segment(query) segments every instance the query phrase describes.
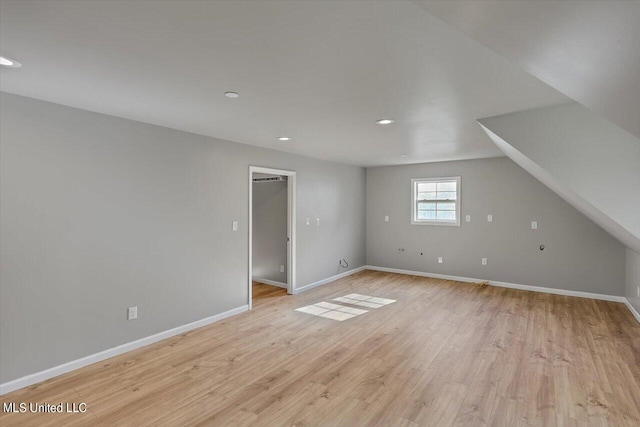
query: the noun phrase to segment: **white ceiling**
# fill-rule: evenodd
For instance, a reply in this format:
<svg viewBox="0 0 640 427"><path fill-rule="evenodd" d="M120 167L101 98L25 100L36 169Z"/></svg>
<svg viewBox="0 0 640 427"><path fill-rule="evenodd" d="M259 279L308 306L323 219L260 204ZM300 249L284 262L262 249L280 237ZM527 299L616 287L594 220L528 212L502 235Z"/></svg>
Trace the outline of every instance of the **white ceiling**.
<svg viewBox="0 0 640 427"><path fill-rule="evenodd" d="M551 86L640 138L640 1L509 1L465 0L427 1L414 1L426 10L499 53Z"/></svg>
<svg viewBox="0 0 640 427"><path fill-rule="evenodd" d="M524 71L520 67L444 23L410 1L108 1L0 1L0 53L23 63L22 69L1 69L0 90L66 105L224 139L363 166L489 157L503 155L474 121L479 118L565 102L569 99ZM397 122L385 127L375 124L376 118L393 117ZM234 101L222 96L229 89L242 94ZM292 142L276 142L278 136L292 136Z"/></svg>

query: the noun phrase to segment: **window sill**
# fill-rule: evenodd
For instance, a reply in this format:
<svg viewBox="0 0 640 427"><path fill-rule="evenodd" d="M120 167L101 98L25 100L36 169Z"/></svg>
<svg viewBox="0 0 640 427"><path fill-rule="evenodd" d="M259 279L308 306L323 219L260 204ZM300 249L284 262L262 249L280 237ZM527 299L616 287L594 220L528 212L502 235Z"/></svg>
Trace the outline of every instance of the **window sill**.
<svg viewBox="0 0 640 427"><path fill-rule="evenodd" d="M418 221L412 220L411 223L413 225L421 225L442 226L460 226L460 222L458 221L447 222L441 221Z"/></svg>

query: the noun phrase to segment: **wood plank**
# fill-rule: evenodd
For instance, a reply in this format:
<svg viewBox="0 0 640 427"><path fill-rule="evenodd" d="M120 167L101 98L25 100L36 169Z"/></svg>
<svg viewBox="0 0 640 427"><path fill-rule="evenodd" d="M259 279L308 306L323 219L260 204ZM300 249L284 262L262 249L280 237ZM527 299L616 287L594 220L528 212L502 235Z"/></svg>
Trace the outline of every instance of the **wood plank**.
<svg viewBox="0 0 640 427"><path fill-rule="evenodd" d="M292 297L283 289L254 282L254 310L3 396L0 402L87 402L87 414L0 414L0 425L155 425L302 425L315 426L416 425L461 426L520 425L551 426L595 425L640 426L640 326L623 304L373 271L365 271ZM388 298L398 301L341 322L298 312L294 309L352 293Z"/></svg>

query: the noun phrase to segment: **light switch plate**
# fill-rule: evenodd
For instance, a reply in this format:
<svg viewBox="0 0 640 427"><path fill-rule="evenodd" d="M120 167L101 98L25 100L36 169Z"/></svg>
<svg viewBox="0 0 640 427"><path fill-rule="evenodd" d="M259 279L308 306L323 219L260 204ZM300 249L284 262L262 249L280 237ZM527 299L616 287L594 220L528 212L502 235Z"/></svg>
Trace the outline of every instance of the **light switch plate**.
<svg viewBox="0 0 640 427"><path fill-rule="evenodd" d="M465 217L465 221L467 222L471 222L471 215L466 215Z"/></svg>
<svg viewBox="0 0 640 427"><path fill-rule="evenodd" d="M443 262L443 257L438 257L438 263L442 264Z"/></svg>
<svg viewBox="0 0 640 427"><path fill-rule="evenodd" d="M232 224L232 231L236 232L237 230L238 232L238 221L233 221Z"/></svg>
<svg viewBox="0 0 640 427"><path fill-rule="evenodd" d="M531 229L535 229L534 230L538 229L538 222L536 221L532 221L531 224Z"/></svg>
<svg viewBox="0 0 640 427"><path fill-rule="evenodd" d="M306 219L306 224L307 226L310 225L310 219L308 216Z"/></svg>
<svg viewBox="0 0 640 427"><path fill-rule="evenodd" d="M133 306L135 307L129 307L127 311L127 320L133 320L137 319L137 306Z"/></svg>
<svg viewBox="0 0 640 427"><path fill-rule="evenodd" d="M488 214L490 215L487 215L487 222L491 223L492 221L493 223L493 218L492 214Z"/></svg>
<svg viewBox="0 0 640 427"><path fill-rule="evenodd" d="M482 265L486 266L487 264L487 258L481 258L483 259L481 261Z"/></svg>
<svg viewBox="0 0 640 427"><path fill-rule="evenodd" d="M388 215L384 217L384 221L386 222L389 222L389 216Z"/></svg>
<svg viewBox="0 0 640 427"><path fill-rule="evenodd" d="M320 226L320 218L317 218L316 221L316 225L319 226Z"/></svg>

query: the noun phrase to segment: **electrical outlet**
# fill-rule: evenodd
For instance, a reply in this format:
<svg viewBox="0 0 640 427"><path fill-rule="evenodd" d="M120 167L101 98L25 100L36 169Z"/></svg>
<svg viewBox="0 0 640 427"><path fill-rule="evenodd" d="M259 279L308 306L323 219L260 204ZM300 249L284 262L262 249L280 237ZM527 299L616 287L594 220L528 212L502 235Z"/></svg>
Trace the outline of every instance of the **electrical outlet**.
<svg viewBox="0 0 640 427"><path fill-rule="evenodd" d="M127 311L127 320L133 320L137 319L138 316L137 311L137 306L133 306L135 307L129 307Z"/></svg>
<svg viewBox="0 0 640 427"><path fill-rule="evenodd" d="M640 298L640 286L638 286L637 289L637 297Z"/></svg>
<svg viewBox="0 0 640 427"><path fill-rule="evenodd" d="M465 217L465 221L467 222L471 222L471 215L466 215Z"/></svg>
<svg viewBox="0 0 640 427"><path fill-rule="evenodd" d="M481 262L483 266L486 266L487 264L487 258L482 258Z"/></svg>
<svg viewBox="0 0 640 427"><path fill-rule="evenodd" d="M233 221L232 224L232 231L237 232L238 230L238 221Z"/></svg>
<svg viewBox="0 0 640 427"><path fill-rule="evenodd" d="M443 262L443 257L438 257L438 263L442 264Z"/></svg>
<svg viewBox="0 0 640 427"><path fill-rule="evenodd" d="M493 222L493 218L492 214L488 214L490 215L487 215L487 222L491 223Z"/></svg>
<svg viewBox="0 0 640 427"><path fill-rule="evenodd" d="M538 222L536 221L532 221L531 224L531 229L535 229L534 230L538 229Z"/></svg>
<svg viewBox="0 0 640 427"><path fill-rule="evenodd" d="M386 222L389 222L389 216L388 215L384 217L384 221Z"/></svg>
<svg viewBox="0 0 640 427"><path fill-rule="evenodd" d="M285 270L285 269L284 265L280 265L280 271L282 274Z"/></svg>

